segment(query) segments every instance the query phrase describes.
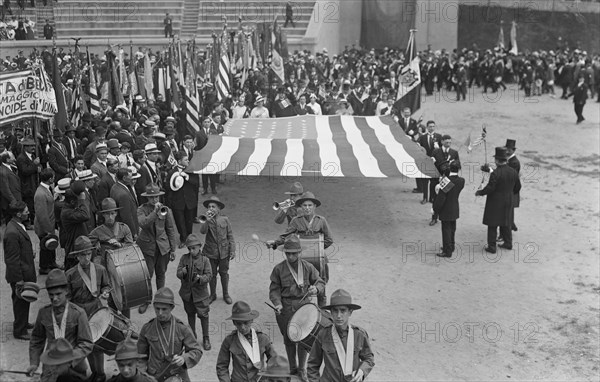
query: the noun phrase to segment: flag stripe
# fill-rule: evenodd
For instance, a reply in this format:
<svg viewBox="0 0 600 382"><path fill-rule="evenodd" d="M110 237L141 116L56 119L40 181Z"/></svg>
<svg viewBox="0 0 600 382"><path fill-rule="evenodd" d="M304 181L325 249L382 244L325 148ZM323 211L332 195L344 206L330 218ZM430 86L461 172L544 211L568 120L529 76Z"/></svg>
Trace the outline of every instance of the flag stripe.
<svg viewBox="0 0 600 382"><path fill-rule="evenodd" d="M285 141L287 148L285 158L281 171L279 175L284 176L292 176L296 177L302 175L302 169L304 161L304 147L301 139L288 139Z"/></svg>
<svg viewBox="0 0 600 382"><path fill-rule="evenodd" d="M388 152L385 146L385 141L382 141L377 135L375 130L369 125L368 121L373 120L377 120L379 119L367 118L355 118L354 120L359 131L362 135L363 139L368 146L382 173L387 177L401 176L401 173L393 157Z"/></svg>
<svg viewBox="0 0 600 382"><path fill-rule="evenodd" d="M254 143L254 150L249 157L245 166L237 173L240 175L259 176L264 169L266 165L268 158L271 153L272 148L271 139L258 138L260 139L247 139Z"/></svg>
<svg viewBox="0 0 600 382"><path fill-rule="evenodd" d="M337 148L333 140L333 136L329 126L329 117L315 119L316 130L317 134L317 141L320 151L319 157L321 161L320 165L321 167L320 171L325 176L338 176L343 177L344 175L341 169L341 164L340 159L337 154Z"/></svg>
<svg viewBox="0 0 600 382"><path fill-rule="evenodd" d="M303 149L303 159L302 174L305 175L310 176L321 171L321 159L319 156L320 151L318 141L311 139L302 139Z"/></svg>
<svg viewBox="0 0 600 382"><path fill-rule="evenodd" d="M358 160L358 163L360 170L364 176L371 177L386 177L380 170L377 161L374 157L368 144L364 140L352 116L341 116L341 121L348 140L352 147L354 155Z"/></svg>
<svg viewBox="0 0 600 382"><path fill-rule="evenodd" d="M286 140L276 139L271 141L272 149L267 161L268 165L261 171L261 176L270 176L279 175L283 166L285 159L285 152L287 148Z"/></svg>
<svg viewBox="0 0 600 382"><path fill-rule="evenodd" d="M341 118L340 116L329 117L329 123L332 133L334 143L337 148L337 152L341 159L341 171L347 176L362 176L357 158L353 155L353 149L351 145L347 140L346 133L343 128Z"/></svg>

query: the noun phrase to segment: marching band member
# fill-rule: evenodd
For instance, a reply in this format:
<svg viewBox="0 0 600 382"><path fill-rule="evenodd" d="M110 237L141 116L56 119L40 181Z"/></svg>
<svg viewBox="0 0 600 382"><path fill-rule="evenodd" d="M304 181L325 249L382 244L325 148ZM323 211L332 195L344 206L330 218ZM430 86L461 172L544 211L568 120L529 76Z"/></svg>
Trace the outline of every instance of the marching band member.
<svg viewBox="0 0 600 382"><path fill-rule="evenodd" d="M238 301L233 305L232 314L227 320L232 320L237 330L232 331L223 341L218 355L216 367L217 375L219 382L242 381L256 381L265 361L265 355L268 360L272 358L275 354L270 338L265 334L252 328L253 321L259 316L258 311L252 310L246 302L242 301ZM232 364L232 370L230 375L229 368L230 360Z"/></svg>
<svg viewBox="0 0 600 382"><path fill-rule="evenodd" d="M276 224L281 224L287 220L288 226L294 217L298 216L298 209L295 205L295 202L300 198L303 193L303 187L300 182L296 182L291 186L289 191L284 193L289 196L290 206L286 208L279 208L276 215L275 220Z"/></svg>
<svg viewBox="0 0 600 382"><path fill-rule="evenodd" d="M296 376L289 373L289 365L288 361L284 356L276 355L269 360L266 368L258 373L261 382L299 382L302 380Z"/></svg>
<svg viewBox="0 0 600 382"><path fill-rule="evenodd" d="M99 300L104 300L105 304L109 296L110 284L108 274L104 266L91 262L92 251L95 247L87 236L80 236L75 241L74 250L71 255L75 254L78 261L78 265L68 270L66 274L69 290L70 301L84 310L87 315L88 320L95 311L105 305ZM91 381L106 381L106 376L104 369L104 353L95 347L87 357L92 373Z"/></svg>
<svg viewBox="0 0 600 382"><path fill-rule="evenodd" d="M147 373L159 379L173 375L177 375L185 382L191 382L187 370L197 365L201 358L203 353L190 327L171 314L175 306L173 291L168 288L161 288L155 294L153 303L156 316L144 325L140 331L137 347L139 353L147 359Z"/></svg>
<svg viewBox="0 0 600 382"><path fill-rule="evenodd" d="M320 331L317 335L309 356L307 369L309 382L328 381L338 381L361 382L366 378L374 366L374 355L371 349L368 335L364 329L349 324L349 319L353 311L360 309L359 305L353 304L351 296L347 291L340 289L332 293L329 305L322 308L330 310L334 324ZM324 362L324 368L321 376L320 369Z"/></svg>
<svg viewBox="0 0 600 382"><path fill-rule="evenodd" d="M73 361L77 360L78 357L69 341L64 338L58 338L54 341L49 343L48 348L40 357L42 364L53 368L53 374L48 376L47 377L46 381L62 381L67 380L70 382L82 382L89 381L85 374L77 372L70 367Z"/></svg>
<svg viewBox="0 0 600 382"><path fill-rule="evenodd" d="M119 373L108 380L108 382L156 382L155 378L138 369L138 363L144 357L138 353L137 346L137 342L130 337L117 345L115 356L115 360L118 367Z"/></svg>
<svg viewBox="0 0 600 382"><path fill-rule="evenodd" d="M290 373L303 377L306 372L305 365L308 353L301 347L296 345L288 336L287 328L290 320L295 312L303 305L309 301L302 299L306 296L314 296L324 293L325 283L314 266L305 260L299 259L302 249L299 239L294 235L290 235L285 240L283 247L286 259L275 266L270 277L269 297L276 310L276 319L284 340L286 351L290 364Z"/></svg>
<svg viewBox="0 0 600 382"><path fill-rule="evenodd" d="M188 323L191 328L194 335L198 338L195 326L197 314L200 319L203 337L203 344L204 350L210 350L211 346L209 336L209 328L210 294L208 290L208 284L212 277L212 273L209 259L201 254L202 242L198 234L190 234L185 243L189 251L189 254L183 254L178 265L176 275L181 281L181 286L179 293L184 304L184 308L188 317Z"/></svg>
<svg viewBox="0 0 600 382"><path fill-rule="evenodd" d="M198 192L200 180L197 174L187 174L184 170L189 164L189 160L187 154L182 150L175 153L174 157L178 164L167 174L168 186L167 203L172 209L176 225L179 232L180 242L182 246L188 235L192 234L194 220L196 216L198 203Z"/></svg>

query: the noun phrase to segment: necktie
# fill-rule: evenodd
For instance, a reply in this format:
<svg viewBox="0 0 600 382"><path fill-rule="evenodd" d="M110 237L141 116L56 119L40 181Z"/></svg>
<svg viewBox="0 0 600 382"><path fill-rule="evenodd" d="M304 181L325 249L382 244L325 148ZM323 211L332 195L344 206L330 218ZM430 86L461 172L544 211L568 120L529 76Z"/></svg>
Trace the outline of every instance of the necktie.
<svg viewBox="0 0 600 382"><path fill-rule="evenodd" d="M70 146L70 159L74 159L75 155L75 144L74 139L70 138L69 138Z"/></svg>
<svg viewBox="0 0 600 382"><path fill-rule="evenodd" d="M128 189L133 196L136 201L137 204L137 196L135 192L131 186L127 186Z"/></svg>

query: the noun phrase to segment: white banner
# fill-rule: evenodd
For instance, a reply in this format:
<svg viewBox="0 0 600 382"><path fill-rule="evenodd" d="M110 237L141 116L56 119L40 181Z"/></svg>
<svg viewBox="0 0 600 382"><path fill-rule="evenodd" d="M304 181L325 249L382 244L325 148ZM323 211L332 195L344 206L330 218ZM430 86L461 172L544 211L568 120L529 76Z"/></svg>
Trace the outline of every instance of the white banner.
<svg viewBox="0 0 600 382"><path fill-rule="evenodd" d="M0 125L11 123L24 118L51 119L58 111L54 90L49 78L41 67L36 73L32 70L0 73Z"/></svg>

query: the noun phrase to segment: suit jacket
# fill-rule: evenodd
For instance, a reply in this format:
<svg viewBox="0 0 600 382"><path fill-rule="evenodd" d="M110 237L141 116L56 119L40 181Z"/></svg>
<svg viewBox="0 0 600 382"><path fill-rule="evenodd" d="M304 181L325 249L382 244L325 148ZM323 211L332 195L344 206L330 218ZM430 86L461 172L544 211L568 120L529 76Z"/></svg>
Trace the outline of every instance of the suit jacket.
<svg viewBox="0 0 600 382"><path fill-rule="evenodd" d="M115 137L121 144L125 142L128 142L131 146L131 151L133 152L136 148L134 137L130 134L126 132L122 131L115 135Z"/></svg>
<svg viewBox="0 0 600 382"><path fill-rule="evenodd" d="M108 174L108 170L106 166L99 162L99 160L96 160L92 165L90 169L91 169L92 172L98 176L98 178L102 179L105 174Z"/></svg>
<svg viewBox="0 0 600 382"><path fill-rule="evenodd" d="M64 249L67 257L73 257L68 255L73 249L74 243L76 238L83 235L87 236L89 232L87 223L90 219L91 214L87 205L83 200L78 199L76 207L72 208L71 206L65 205L61 211L60 219L62 226L60 233L60 242Z"/></svg>
<svg viewBox="0 0 600 382"><path fill-rule="evenodd" d="M490 178L488 183L484 189L479 192L483 195L487 196L483 219L483 224L490 226L511 226L514 218L513 195L519 191L521 187L519 177L516 171L507 165L499 165L497 169L490 174Z"/></svg>
<svg viewBox="0 0 600 382"><path fill-rule="evenodd" d="M63 178L68 174L70 165L69 164L68 156L66 148L60 143L53 142L50 146L48 152L48 156L50 167L55 171L56 175L56 180Z"/></svg>
<svg viewBox="0 0 600 382"><path fill-rule="evenodd" d="M440 190L435 199L433 206L434 212L439 215L439 219L442 221L456 221L459 217L459 196L465 184L465 179L456 175L449 177L454 186L447 194Z"/></svg>
<svg viewBox="0 0 600 382"><path fill-rule="evenodd" d="M159 217L154 210L154 206L149 204L144 204L138 207L137 214L138 222L141 230L136 242L145 256L166 255L171 252L175 252L178 244L177 240L178 232L174 222L173 214L171 209L167 207L168 211L164 219ZM154 250L158 247L160 253L156 254Z"/></svg>
<svg viewBox="0 0 600 382"><path fill-rule="evenodd" d="M200 182L198 174L189 174L189 180L184 180L183 187L176 191L171 188L170 179L174 173L178 172L178 168L174 168L168 173L167 179L169 180L167 197L169 206L175 210L196 209L198 205L198 193Z"/></svg>
<svg viewBox="0 0 600 382"><path fill-rule="evenodd" d="M160 176L160 170L157 166L156 172L152 171L147 163L144 163L139 170L140 178L138 178L135 184L135 189L138 199L140 205L147 202L147 198L140 195L145 192L145 188L148 184L153 183L158 184L161 189L162 182Z"/></svg>
<svg viewBox="0 0 600 382"><path fill-rule="evenodd" d="M574 95L573 102L580 105L585 105L586 101L588 97L588 88L586 84L585 83L581 85L582 86L577 85L574 87L572 95L573 94Z"/></svg>
<svg viewBox="0 0 600 382"><path fill-rule="evenodd" d="M516 171L519 176L520 172L520 162L516 156L513 156L508 159L508 166L512 168ZM513 195L513 206L517 209L520 205L520 191Z"/></svg>
<svg viewBox="0 0 600 382"><path fill-rule="evenodd" d="M34 195L38 185L38 165L34 164L33 160L29 159L24 150L16 159L16 164L19 172L19 176L21 180L21 193L24 198L32 198Z"/></svg>
<svg viewBox="0 0 600 382"><path fill-rule="evenodd" d="M432 156L434 159L435 165L439 172L442 173L442 166L439 165L448 160L451 161L456 161L460 162L459 155L457 151L451 148L448 149L448 153L444 153L443 148L441 147L433 151Z"/></svg>
<svg viewBox="0 0 600 382"><path fill-rule="evenodd" d="M398 122L403 131L408 135L414 138L419 132L419 129L417 121L412 118L409 119L409 123L407 124L404 117L400 115Z"/></svg>
<svg viewBox="0 0 600 382"><path fill-rule="evenodd" d="M98 184L97 193L97 201L100 205L104 199L110 196L110 192L112 187L115 183L115 181L111 175L108 171L100 180Z"/></svg>
<svg viewBox="0 0 600 382"><path fill-rule="evenodd" d="M360 115L369 116L375 116L376 114L377 105L379 101L376 99L375 101L370 97L364 101L364 105L362 114Z"/></svg>
<svg viewBox="0 0 600 382"><path fill-rule="evenodd" d="M136 237L139 232L139 224L137 218L138 203L132 192L123 184L117 181L111 188L110 193L110 197L114 199L118 207L122 208L118 212L117 220L120 222L125 223L129 228L133 236Z"/></svg>
<svg viewBox="0 0 600 382"><path fill-rule="evenodd" d="M442 146L441 141L442 135L434 132L433 135L431 142L429 142L429 134L427 133L424 134L419 137L418 142L422 147L424 147L428 156L431 157L433 156L433 153L436 148L435 142L436 143L437 141L437 148L443 147Z"/></svg>
<svg viewBox="0 0 600 382"><path fill-rule="evenodd" d="M71 146L69 137L65 136L66 137L63 137L62 143L65 149L67 159L72 160L76 155L81 154L82 154L82 151L81 140L77 138L74 138L75 141L74 146L74 150L71 149Z"/></svg>
<svg viewBox="0 0 600 382"><path fill-rule="evenodd" d="M253 365L250 359L247 355L239 339L237 329L226 336L221 345L216 364L218 382L243 381L254 381L259 378L258 374L259 370ZM256 336L258 341L259 351L261 362L265 362L275 355L271 340L266 334L256 330ZM232 370L230 374L229 370L230 362L232 365Z"/></svg>
<svg viewBox="0 0 600 382"><path fill-rule="evenodd" d="M43 237L49 234L54 234L56 222L54 212L54 197L48 188L41 184L40 184L37 189L34 196L34 207L35 211L34 226L35 232L39 237Z"/></svg>
<svg viewBox="0 0 600 382"><path fill-rule="evenodd" d="M6 266L6 279L8 283L13 283L21 281L27 281L36 282L36 273L34 261L34 254L32 244L29 235L15 220L11 220L7 223L3 241L4 253L4 258Z"/></svg>
<svg viewBox="0 0 600 382"><path fill-rule="evenodd" d="M313 110L311 109L310 105L306 104L305 104L303 109L298 103L294 108L296 115L303 115L310 114L314 114Z"/></svg>
<svg viewBox="0 0 600 382"><path fill-rule="evenodd" d="M0 164L0 208L5 209L14 201L22 201L21 186L21 181L19 177L16 173L12 171L3 164Z"/></svg>

